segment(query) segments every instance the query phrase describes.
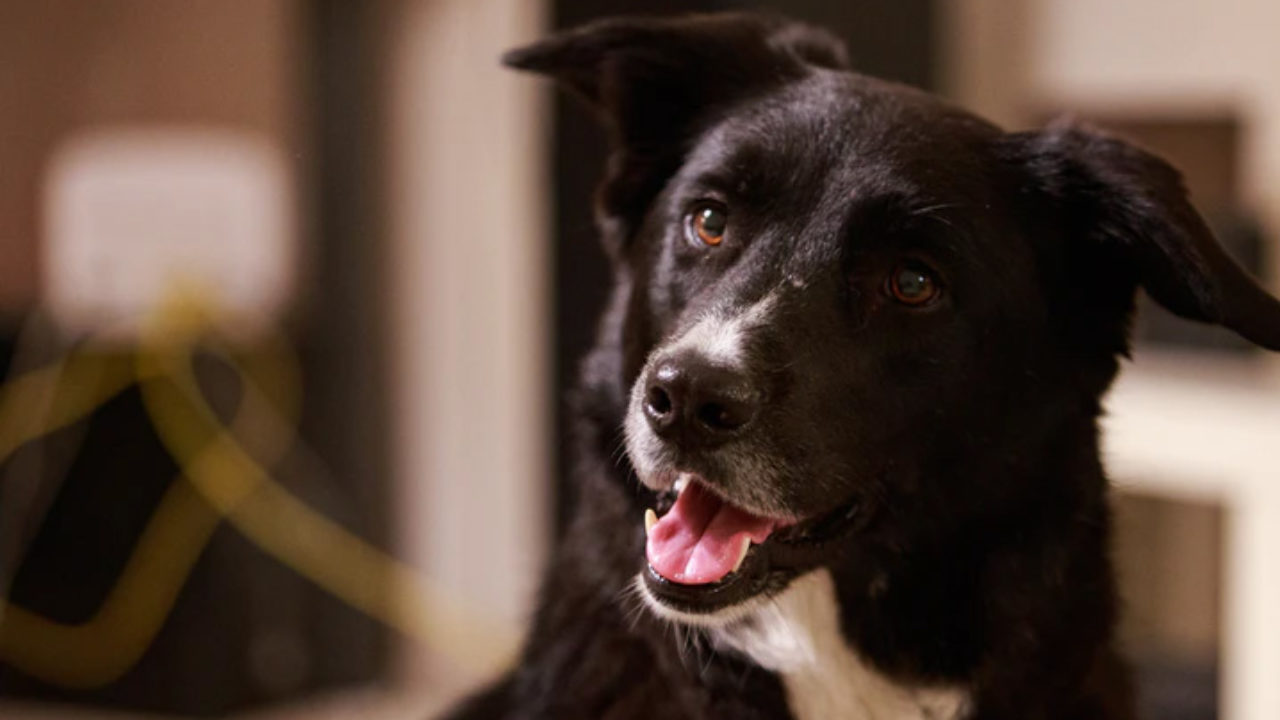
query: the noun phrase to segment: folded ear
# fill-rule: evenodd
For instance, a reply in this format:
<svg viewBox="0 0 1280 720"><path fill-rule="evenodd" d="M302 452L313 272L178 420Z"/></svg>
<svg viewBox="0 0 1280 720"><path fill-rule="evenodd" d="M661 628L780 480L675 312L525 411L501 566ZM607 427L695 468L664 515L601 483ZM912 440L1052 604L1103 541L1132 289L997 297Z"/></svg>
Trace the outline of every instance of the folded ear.
<svg viewBox="0 0 1280 720"><path fill-rule="evenodd" d="M690 141L709 120L739 100L801 76L811 66L836 68L846 66L844 45L824 31L767 15L733 13L659 18L613 18L590 23L507 53L502 60L508 66L549 75L584 99L601 114L610 131L613 155L600 197L603 213L634 221L678 165Z"/></svg>
<svg viewBox="0 0 1280 720"><path fill-rule="evenodd" d="M1266 293L1253 278L1228 256L1189 201L1180 174L1161 159L1123 141L1070 122L1058 122L1043 131L1011 135L1008 139L1042 191L1054 202L1072 243L1083 242L1096 252L1091 256L1114 266L1098 271L1098 277L1128 278L1145 289L1154 300L1177 315L1196 321L1221 324L1260 346L1280 351L1280 302Z"/></svg>

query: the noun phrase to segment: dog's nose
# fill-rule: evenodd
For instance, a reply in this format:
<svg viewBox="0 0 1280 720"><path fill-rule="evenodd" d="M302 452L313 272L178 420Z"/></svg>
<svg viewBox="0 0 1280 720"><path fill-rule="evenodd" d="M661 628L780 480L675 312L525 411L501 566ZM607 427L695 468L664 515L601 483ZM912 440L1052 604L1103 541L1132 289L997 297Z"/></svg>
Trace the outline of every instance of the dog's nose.
<svg viewBox="0 0 1280 720"><path fill-rule="evenodd" d="M687 355L660 361L650 369L645 387L643 410L652 429L660 437L695 445L713 445L728 439L748 425L756 417L760 395L742 373L722 365L713 364L698 356Z"/></svg>

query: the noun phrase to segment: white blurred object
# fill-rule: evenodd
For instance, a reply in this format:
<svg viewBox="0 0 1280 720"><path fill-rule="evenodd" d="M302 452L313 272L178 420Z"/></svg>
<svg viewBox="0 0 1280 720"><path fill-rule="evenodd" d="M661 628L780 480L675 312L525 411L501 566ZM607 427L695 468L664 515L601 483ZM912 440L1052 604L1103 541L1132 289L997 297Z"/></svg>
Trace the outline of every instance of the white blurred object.
<svg viewBox="0 0 1280 720"><path fill-rule="evenodd" d="M278 151L269 143L247 133L199 128L132 128L95 131L72 138L55 153L46 176L44 238L41 261L43 298L58 323L71 331L103 330L130 335L162 301L179 291L214 304L228 328L251 334L279 315L292 297L296 281L293 192L290 176Z"/></svg>
<svg viewBox="0 0 1280 720"><path fill-rule="evenodd" d="M398 539L401 552L439 587L500 625L523 626L532 609L550 540L550 432L556 400L548 393L551 354L548 217L548 162L544 155L549 89L498 67L491 61L505 49L533 41L543 33L547 2L526 0L437 0L397 3L387 42L388 154L385 159L389 240L388 279L393 331L391 348ZM406 646L399 660L400 681L461 687L480 678L449 677L461 663L432 657L422 649Z"/></svg>
<svg viewBox="0 0 1280 720"><path fill-rule="evenodd" d="M1229 720L1274 720L1280 717L1280 686L1274 675L1280 664L1280 467L1277 440L1280 436L1280 393L1264 357L1245 360L1199 355L1160 355L1140 352L1134 367L1124 372L1106 401L1105 440L1107 465L1120 488L1139 490L1169 498L1214 502L1225 510L1221 716Z"/></svg>

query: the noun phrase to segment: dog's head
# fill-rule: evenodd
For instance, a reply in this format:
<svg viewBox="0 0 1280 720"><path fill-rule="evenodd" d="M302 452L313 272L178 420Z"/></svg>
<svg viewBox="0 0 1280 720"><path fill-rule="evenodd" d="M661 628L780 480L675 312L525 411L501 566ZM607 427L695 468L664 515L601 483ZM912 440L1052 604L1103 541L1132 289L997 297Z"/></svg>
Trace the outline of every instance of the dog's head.
<svg viewBox="0 0 1280 720"><path fill-rule="evenodd" d="M635 559L654 608L696 622L723 620L812 566L837 563L861 546L898 547L945 541L966 528L1103 489L1075 487L1064 464L1097 462L1093 433L1099 400L1127 347L1128 321L1137 287L1182 317L1224 324L1261 345L1280 349L1280 306L1226 257L1186 198L1178 175L1162 161L1126 143L1069 124L1013 135L923 93L848 72L843 47L827 34L802 25L753 15L604 20L508 54L508 64L554 76L598 110L610 129L613 152L599 198L600 223L619 274L612 343L622 350L616 380L626 388L626 453L640 480L659 495L663 518L649 517L647 559Z"/></svg>

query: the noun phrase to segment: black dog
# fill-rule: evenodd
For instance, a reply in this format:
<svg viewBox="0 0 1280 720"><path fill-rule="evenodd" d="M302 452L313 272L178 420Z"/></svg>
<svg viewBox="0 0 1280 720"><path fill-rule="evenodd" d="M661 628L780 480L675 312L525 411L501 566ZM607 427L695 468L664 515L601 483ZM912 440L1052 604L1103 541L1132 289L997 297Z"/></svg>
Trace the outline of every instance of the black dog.
<svg viewBox="0 0 1280 720"><path fill-rule="evenodd" d="M1107 483L1097 453L1099 404L1125 352L1137 288L1182 317L1225 325L1260 345L1280 350L1280 306L1226 257L1187 200L1178 174L1161 160L1120 141L1068 124L1012 135L923 93L851 73L842 46L822 31L772 18L727 15L598 22L508 54L508 65L553 76L596 108L610 128L614 151L599 196L599 226L616 270L616 286L576 397L579 499L574 520L546 578L541 607L518 670L456 712L474 718L857 718L866 720L1131 718L1125 667L1113 649L1116 597L1108 550Z"/></svg>

